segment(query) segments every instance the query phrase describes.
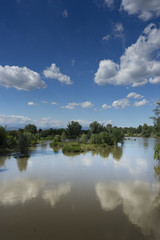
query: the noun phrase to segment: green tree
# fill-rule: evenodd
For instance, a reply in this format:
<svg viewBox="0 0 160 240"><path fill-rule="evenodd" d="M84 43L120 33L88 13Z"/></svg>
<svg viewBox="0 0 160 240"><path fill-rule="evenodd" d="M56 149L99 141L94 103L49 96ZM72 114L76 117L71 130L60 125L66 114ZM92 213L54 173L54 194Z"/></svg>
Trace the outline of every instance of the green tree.
<svg viewBox="0 0 160 240"><path fill-rule="evenodd" d="M30 142L29 136L27 134L23 133L18 135L17 146L19 152L23 154L28 155L29 148Z"/></svg>
<svg viewBox="0 0 160 240"><path fill-rule="evenodd" d="M24 129L25 132L29 132L33 134L36 134L37 132L37 127L33 124L29 124L25 126Z"/></svg>
<svg viewBox="0 0 160 240"><path fill-rule="evenodd" d="M64 142L65 141L67 137L65 132L63 132L61 136L61 141Z"/></svg>
<svg viewBox="0 0 160 240"><path fill-rule="evenodd" d="M87 143L88 139L87 135L83 133L81 136L81 141L83 144Z"/></svg>
<svg viewBox="0 0 160 240"><path fill-rule="evenodd" d="M151 128L145 123L142 127L142 136L147 138L150 137L151 133Z"/></svg>
<svg viewBox="0 0 160 240"><path fill-rule="evenodd" d="M67 127L66 131L69 138L76 138L80 135L82 127L79 123L80 122L71 121L67 126Z"/></svg>
<svg viewBox="0 0 160 240"><path fill-rule="evenodd" d="M61 142L61 136L58 134L56 134L54 138L54 142Z"/></svg>
<svg viewBox="0 0 160 240"><path fill-rule="evenodd" d="M155 109L153 109L153 111L155 115L156 116L151 117L152 120L153 118L154 126L154 132L156 136L160 136L160 101L159 101L155 104L157 104Z"/></svg>
<svg viewBox="0 0 160 240"><path fill-rule="evenodd" d="M98 134L103 130L103 126L99 123L96 121L95 121L91 123L89 127L90 127L91 134Z"/></svg>
<svg viewBox="0 0 160 240"><path fill-rule="evenodd" d="M0 126L0 146L5 144L6 140L6 129L4 127Z"/></svg>

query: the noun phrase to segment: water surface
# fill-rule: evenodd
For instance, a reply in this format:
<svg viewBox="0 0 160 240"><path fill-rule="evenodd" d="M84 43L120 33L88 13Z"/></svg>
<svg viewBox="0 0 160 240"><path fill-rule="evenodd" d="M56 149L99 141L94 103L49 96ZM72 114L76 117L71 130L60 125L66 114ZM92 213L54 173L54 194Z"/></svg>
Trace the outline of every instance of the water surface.
<svg viewBox="0 0 160 240"><path fill-rule="evenodd" d="M1 239L5 240L34 239L54 239L85 240L96 239L123 240L127 239L146 240L160 240L160 167L157 162L153 159L153 149L156 139L139 139L126 140L123 146L104 148L96 151L78 155L70 156L63 155L61 150L49 148L49 143L43 143L38 145L33 149L29 158L14 159L14 157L4 156L0 156L0 229Z"/></svg>

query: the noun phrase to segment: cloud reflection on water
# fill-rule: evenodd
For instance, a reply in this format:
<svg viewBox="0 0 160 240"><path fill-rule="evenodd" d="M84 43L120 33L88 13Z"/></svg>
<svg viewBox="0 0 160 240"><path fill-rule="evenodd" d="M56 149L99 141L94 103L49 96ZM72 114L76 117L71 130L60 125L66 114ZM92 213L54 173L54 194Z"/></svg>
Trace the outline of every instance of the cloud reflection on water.
<svg viewBox="0 0 160 240"><path fill-rule="evenodd" d="M133 183L121 183L123 182L117 183L118 182L97 183L95 187L97 197L98 197L101 206L103 210L108 211L115 210L118 206L122 206L123 213L126 215L131 223L140 227L143 233L147 235L153 233L159 240L160 236L160 221L158 213L158 201L155 201L160 191L160 184L156 183L151 185L149 183L141 182L137 181Z"/></svg>
<svg viewBox="0 0 160 240"><path fill-rule="evenodd" d="M69 183L61 184L60 184L56 186L51 186L50 188L46 189L45 188L45 180L43 179L36 180L31 178L19 178L12 181L8 180L1 182L0 189L0 206L14 206L18 204L24 204L28 201L39 196L44 200L48 202L49 202L52 207L60 200L61 196L65 195L70 192L71 187Z"/></svg>

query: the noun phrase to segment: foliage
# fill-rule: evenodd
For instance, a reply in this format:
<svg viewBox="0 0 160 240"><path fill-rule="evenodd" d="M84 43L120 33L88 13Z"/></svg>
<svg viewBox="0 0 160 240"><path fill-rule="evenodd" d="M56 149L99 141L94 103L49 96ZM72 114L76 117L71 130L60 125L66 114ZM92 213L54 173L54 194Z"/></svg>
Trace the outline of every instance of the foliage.
<svg viewBox="0 0 160 240"><path fill-rule="evenodd" d="M71 143L73 144L68 144L63 147L62 150L63 153L68 152L74 152L72 153L77 152L81 152L81 148L79 144L75 143Z"/></svg>
<svg viewBox="0 0 160 240"><path fill-rule="evenodd" d="M83 133L81 136L81 143L85 144L86 142L87 144L88 139L87 135Z"/></svg>
<svg viewBox="0 0 160 240"><path fill-rule="evenodd" d="M30 143L30 139L28 134L22 133L23 134L19 134L17 142L17 147L19 152L23 154L28 155L29 147Z"/></svg>
<svg viewBox="0 0 160 240"><path fill-rule="evenodd" d="M156 136L160 137L160 101L159 101L155 104L157 104L155 109L153 109L153 111L155 115L156 116L151 117L152 120L153 118L154 126L154 131Z"/></svg>
<svg viewBox="0 0 160 240"><path fill-rule="evenodd" d="M154 148L154 159L156 159L160 161L160 144L156 144Z"/></svg>
<svg viewBox="0 0 160 240"><path fill-rule="evenodd" d="M98 134L103 130L103 126L99 123L96 121L95 121L91 123L89 127L90 127L90 130L91 134Z"/></svg>
<svg viewBox="0 0 160 240"><path fill-rule="evenodd" d="M4 127L0 126L0 146L4 144L5 144L6 138L6 129Z"/></svg>
<svg viewBox="0 0 160 240"><path fill-rule="evenodd" d="M61 136L61 141L64 142L65 141L67 137L65 132L63 132Z"/></svg>
<svg viewBox="0 0 160 240"><path fill-rule="evenodd" d="M58 134L56 134L54 138L54 142L60 142L61 140L61 136Z"/></svg>
<svg viewBox="0 0 160 240"><path fill-rule="evenodd" d="M124 138L124 134L123 134L122 130L115 127L113 128L111 133L106 132L102 132L98 134L92 134L90 140L91 143L94 144L103 144L105 143L109 145L113 145L119 143L117 142L122 142Z"/></svg>
<svg viewBox="0 0 160 240"><path fill-rule="evenodd" d="M37 127L36 126L32 124L29 124L24 127L24 131L27 132L34 134L38 133L37 132Z"/></svg>
<svg viewBox="0 0 160 240"><path fill-rule="evenodd" d="M71 121L67 126L67 127L66 131L69 138L75 138L79 136L81 132L82 126L78 123L80 122Z"/></svg>

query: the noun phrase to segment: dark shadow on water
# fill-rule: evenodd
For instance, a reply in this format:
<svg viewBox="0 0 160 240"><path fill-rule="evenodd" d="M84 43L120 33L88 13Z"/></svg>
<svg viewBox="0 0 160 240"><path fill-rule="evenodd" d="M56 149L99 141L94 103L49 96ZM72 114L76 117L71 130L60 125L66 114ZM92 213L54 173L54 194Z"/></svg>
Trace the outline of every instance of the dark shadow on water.
<svg viewBox="0 0 160 240"><path fill-rule="evenodd" d="M9 170L7 169L0 169L0 172L3 172Z"/></svg>

